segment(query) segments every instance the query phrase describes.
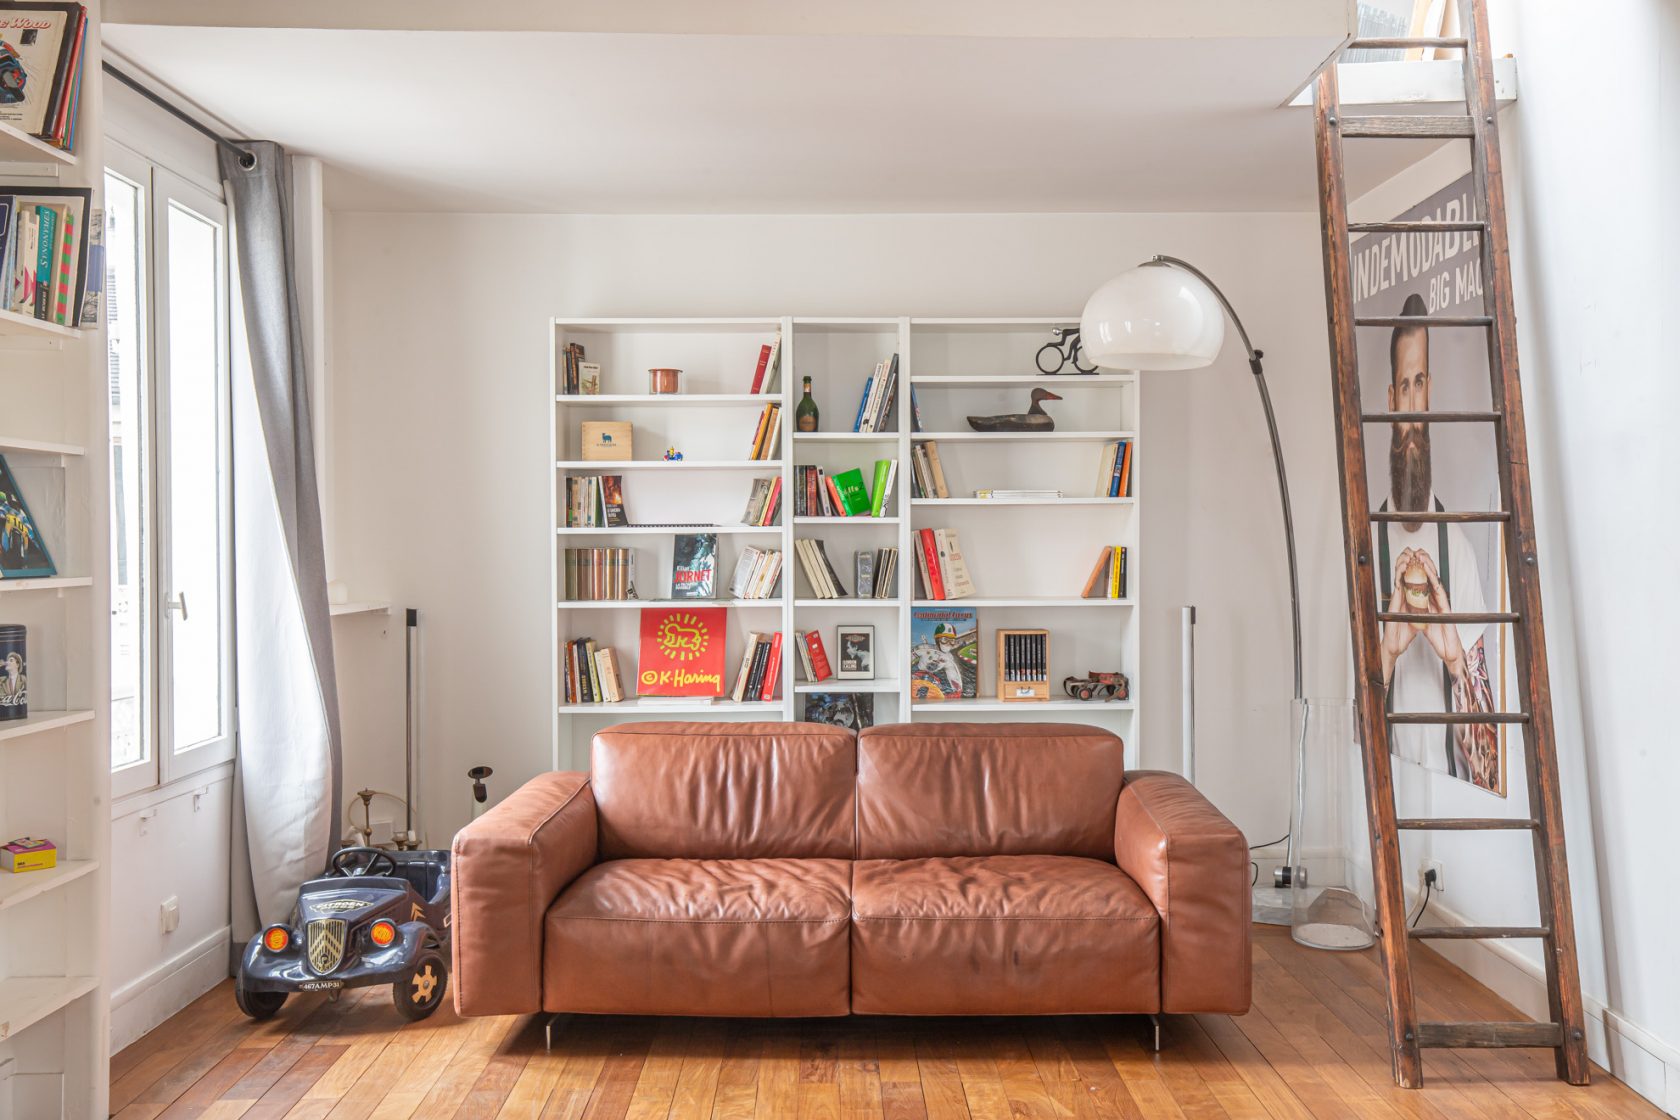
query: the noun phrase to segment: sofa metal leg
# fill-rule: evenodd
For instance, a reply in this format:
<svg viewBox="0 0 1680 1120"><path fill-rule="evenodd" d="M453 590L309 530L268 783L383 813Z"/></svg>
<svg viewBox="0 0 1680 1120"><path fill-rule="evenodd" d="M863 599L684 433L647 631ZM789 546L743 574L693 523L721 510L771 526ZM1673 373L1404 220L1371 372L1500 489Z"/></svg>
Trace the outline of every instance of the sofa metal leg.
<svg viewBox="0 0 1680 1120"><path fill-rule="evenodd" d="M548 1016L544 1026L545 1051L552 1051L555 1028L563 1019L567 1018L566 1013L553 1013Z"/></svg>
<svg viewBox="0 0 1680 1120"><path fill-rule="evenodd" d="M1161 1021L1159 1016L1152 1013L1149 1017L1153 1027L1153 1050L1158 1053L1162 1050Z"/></svg>

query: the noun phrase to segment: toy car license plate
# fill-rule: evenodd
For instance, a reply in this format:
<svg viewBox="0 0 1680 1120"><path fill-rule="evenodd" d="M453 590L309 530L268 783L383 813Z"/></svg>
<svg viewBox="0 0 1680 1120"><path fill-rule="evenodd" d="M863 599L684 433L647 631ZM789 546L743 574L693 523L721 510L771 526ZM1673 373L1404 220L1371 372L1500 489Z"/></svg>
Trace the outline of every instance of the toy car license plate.
<svg viewBox="0 0 1680 1120"><path fill-rule="evenodd" d="M298 986L301 991L337 990L343 987L343 980L309 980L300 982Z"/></svg>

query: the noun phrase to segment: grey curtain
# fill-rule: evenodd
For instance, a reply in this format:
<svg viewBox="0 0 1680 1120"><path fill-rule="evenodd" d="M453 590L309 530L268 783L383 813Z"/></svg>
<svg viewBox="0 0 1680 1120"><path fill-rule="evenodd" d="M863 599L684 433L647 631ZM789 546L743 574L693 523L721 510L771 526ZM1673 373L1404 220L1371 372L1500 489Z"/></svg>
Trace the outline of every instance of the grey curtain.
<svg viewBox="0 0 1680 1120"><path fill-rule="evenodd" d="M285 918L300 882L319 873L337 840L342 777L340 734L304 337L297 299L290 158L275 142L240 142L256 157L251 167L225 148L219 153L233 230L238 301L244 313L234 341L235 594L238 643L239 735L233 846L234 940L237 948L261 926Z"/></svg>

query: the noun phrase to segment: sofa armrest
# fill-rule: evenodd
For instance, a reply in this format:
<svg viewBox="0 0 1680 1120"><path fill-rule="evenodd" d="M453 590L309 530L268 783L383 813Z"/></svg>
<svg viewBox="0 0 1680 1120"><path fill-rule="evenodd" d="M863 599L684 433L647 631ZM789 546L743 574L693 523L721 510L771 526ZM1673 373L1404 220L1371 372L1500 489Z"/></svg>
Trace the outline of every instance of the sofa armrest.
<svg viewBox="0 0 1680 1120"><path fill-rule="evenodd" d="M1116 813L1115 846L1117 863L1149 897L1160 915L1162 1011L1183 1013L1222 1012L1239 1014L1249 1010L1251 995L1251 891L1249 857L1244 835L1186 780L1168 772L1139 771L1125 774Z"/></svg>
<svg viewBox="0 0 1680 1120"><path fill-rule="evenodd" d="M452 847L453 982L457 1012L462 1015L532 1014L541 1010L544 915L563 888L596 861L598 829L595 804L588 774L555 772L536 777L458 833Z"/></svg>

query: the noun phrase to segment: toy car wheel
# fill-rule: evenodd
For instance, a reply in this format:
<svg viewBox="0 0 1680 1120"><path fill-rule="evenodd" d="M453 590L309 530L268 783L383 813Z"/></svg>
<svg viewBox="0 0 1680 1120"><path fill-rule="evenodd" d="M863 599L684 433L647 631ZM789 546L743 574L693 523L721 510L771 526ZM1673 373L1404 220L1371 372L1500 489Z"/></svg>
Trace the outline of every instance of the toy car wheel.
<svg viewBox="0 0 1680 1120"><path fill-rule="evenodd" d="M236 982L234 993L237 1005L244 1014L255 1020L265 1020L271 1018L281 1009L287 998L287 992L264 992L248 991Z"/></svg>
<svg viewBox="0 0 1680 1120"><path fill-rule="evenodd" d="M428 949L420 954L408 975L393 984L393 998L396 1008L405 1018L418 1021L427 1018L441 1005L446 991L448 978L446 960L438 950Z"/></svg>

